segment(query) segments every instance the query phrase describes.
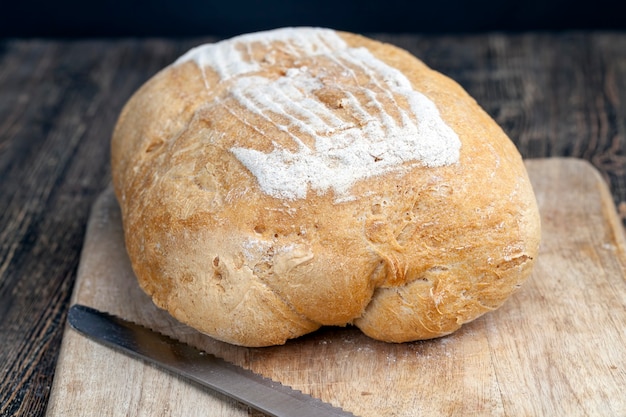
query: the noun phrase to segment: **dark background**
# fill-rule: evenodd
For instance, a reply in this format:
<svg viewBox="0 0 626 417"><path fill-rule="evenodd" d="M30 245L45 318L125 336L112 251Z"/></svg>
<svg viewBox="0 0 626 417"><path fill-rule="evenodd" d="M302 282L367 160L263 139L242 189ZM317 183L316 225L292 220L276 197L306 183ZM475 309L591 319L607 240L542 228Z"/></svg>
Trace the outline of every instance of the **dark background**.
<svg viewBox="0 0 626 417"><path fill-rule="evenodd" d="M277 27L306 25L319 26L364 33L374 32L439 34L446 33L468 33L494 31L510 31L621 30L626 28L625 0L528 0L524 1L486 0L471 1L451 0L412 1L406 0L328 0L306 1L273 0L265 1L243 0L208 0L150 1L98 0L94 1L62 0L2 0L0 10L0 37L50 37L65 38L82 37L225 36Z"/></svg>

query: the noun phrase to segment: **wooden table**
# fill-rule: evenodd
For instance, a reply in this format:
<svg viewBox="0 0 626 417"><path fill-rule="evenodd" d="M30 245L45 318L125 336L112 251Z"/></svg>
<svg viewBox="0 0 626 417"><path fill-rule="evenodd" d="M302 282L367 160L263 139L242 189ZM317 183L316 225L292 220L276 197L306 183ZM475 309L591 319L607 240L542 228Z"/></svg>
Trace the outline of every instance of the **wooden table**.
<svg viewBox="0 0 626 417"><path fill-rule="evenodd" d="M130 94L154 73L194 45L212 38L177 40L0 40L0 416L43 415L47 406L90 208L110 180L108 154L109 138L118 113ZM408 49L432 67L456 79L507 131L525 158L572 156L589 160L605 177L623 220L626 216L626 33L577 33L529 34L492 34L465 36L371 35Z"/></svg>

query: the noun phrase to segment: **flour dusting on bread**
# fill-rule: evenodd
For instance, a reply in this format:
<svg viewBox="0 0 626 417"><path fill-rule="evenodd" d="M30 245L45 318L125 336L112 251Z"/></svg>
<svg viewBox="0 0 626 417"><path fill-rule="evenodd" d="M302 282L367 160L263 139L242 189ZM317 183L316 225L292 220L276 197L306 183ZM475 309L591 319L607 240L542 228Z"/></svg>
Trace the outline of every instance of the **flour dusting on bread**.
<svg viewBox="0 0 626 417"><path fill-rule="evenodd" d="M289 200L305 198L309 188L322 195L331 188L340 199L352 198L347 194L355 181L417 165L435 167L456 163L459 157L460 141L457 135L442 119L434 103L412 87L408 79L399 71L374 57L365 47L349 47L333 30L312 28L287 28L256 34L245 35L228 40L195 48L177 60L177 65L193 59L204 71L208 67L219 74L221 82L229 84L228 95L235 98L241 107L228 109L237 117L244 118L246 113L253 113L267 121L269 127L289 133L297 149L293 150L276 144L270 153L245 146L232 147L231 151L257 179L262 190L272 196ZM276 67L278 62L280 70L260 75L265 67ZM258 52L251 53L253 45Z"/></svg>

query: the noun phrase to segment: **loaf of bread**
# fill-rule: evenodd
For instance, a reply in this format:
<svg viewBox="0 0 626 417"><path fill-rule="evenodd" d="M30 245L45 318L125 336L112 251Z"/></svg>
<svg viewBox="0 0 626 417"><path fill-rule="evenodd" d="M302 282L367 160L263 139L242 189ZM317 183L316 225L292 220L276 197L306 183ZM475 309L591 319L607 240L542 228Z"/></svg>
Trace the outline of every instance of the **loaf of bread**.
<svg viewBox="0 0 626 417"><path fill-rule="evenodd" d="M167 310L173 317L219 340L245 346L277 345L325 326L355 325L370 337L392 343L440 337L498 307L528 278L539 248L540 224L536 201L521 156L506 134L457 83L430 68L404 50L354 34L318 28L286 28L246 35L194 48L153 77L134 94L122 111L112 137L112 172L116 194L121 207L127 250L140 285L157 306Z"/></svg>

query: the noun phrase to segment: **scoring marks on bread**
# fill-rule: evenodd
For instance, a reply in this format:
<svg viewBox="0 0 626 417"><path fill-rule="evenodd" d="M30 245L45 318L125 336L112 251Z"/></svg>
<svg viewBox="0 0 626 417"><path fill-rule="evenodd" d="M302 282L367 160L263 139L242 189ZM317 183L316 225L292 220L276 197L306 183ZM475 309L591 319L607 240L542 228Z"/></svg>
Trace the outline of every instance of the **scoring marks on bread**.
<svg viewBox="0 0 626 417"><path fill-rule="evenodd" d="M314 28L284 29L240 36L224 41L195 48L177 60L176 65L194 60L205 76L208 68L219 75L219 83L229 85L225 92L217 95L209 105L221 105L244 124L251 114L267 122L264 130L257 133L272 140L273 149L268 152L244 146L233 146L230 150L256 179L263 192L277 198L291 200L305 198L310 189L320 194L333 190L339 201L350 200L349 189L357 181L418 165L434 167L458 163L460 148L459 137L442 119L434 103L427 97L414 89L404 74L378 59L368 49L351 47L333 30ZM290 137L289 144L274 139L281 135Z"/></svg>

